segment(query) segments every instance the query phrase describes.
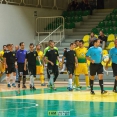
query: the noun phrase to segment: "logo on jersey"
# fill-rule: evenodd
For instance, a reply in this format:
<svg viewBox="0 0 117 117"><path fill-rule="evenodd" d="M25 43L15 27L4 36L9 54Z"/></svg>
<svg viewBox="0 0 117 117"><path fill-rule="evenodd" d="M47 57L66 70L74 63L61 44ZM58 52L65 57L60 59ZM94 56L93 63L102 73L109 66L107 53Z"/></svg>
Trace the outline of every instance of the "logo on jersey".
<svg viewBox="0 0 117 117"><path fill-rule="evenodd" d="M36 56L36 54L33 55Z"/></svg>
<svg viewBox="0 0 117 117"><path fill-rule="evenodd" d="M57 54L57 52L54 53Z"/></svg>
<svg viewBox="0 0 117 117"><path fill-rule="evenodd" d="M12 55L15 56L15 54Z"/></svg>

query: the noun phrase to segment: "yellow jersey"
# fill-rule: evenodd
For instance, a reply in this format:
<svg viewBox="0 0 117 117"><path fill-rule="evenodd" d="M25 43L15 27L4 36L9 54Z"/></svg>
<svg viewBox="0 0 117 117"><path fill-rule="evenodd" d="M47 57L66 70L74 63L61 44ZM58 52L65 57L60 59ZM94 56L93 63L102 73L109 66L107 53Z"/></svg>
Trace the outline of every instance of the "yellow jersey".
<svg viewBox="0 0 117 117"><path fill-rule="evenodd" d="M36 60L36 65L39 65L37 66L42 65L42 62L44 55L42 51L37 51L37 55L38 53L39 60Z"/></svg>
<svg viewBox="0 0 117 117"><path fill-rule="evenodd" d="M87 48L83 47L84 48L77 48L75 49L77 60L78 58L78 63L86 63L87 62L86 58Z"/></svg>

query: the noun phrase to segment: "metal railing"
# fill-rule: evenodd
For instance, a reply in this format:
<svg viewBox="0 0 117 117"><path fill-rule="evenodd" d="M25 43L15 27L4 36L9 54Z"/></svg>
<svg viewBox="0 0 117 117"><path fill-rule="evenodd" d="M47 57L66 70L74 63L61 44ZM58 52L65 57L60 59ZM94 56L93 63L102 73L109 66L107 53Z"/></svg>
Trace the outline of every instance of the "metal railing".
<svg viewBox="0 0 117 117"><path fill-rule="evenodd" d="M23 4L27 6L37 6L35 7L39 6L40 2L40 0L23 0Z"/></svg>
<svg viewBox="0 0 117 117"><path fill-rule="evenodd" d="M22 0L6 0L4 1L8 4L9 3L15 4L19 4L19 6L22 2Z"/></svg>
<svg viewBox="0 0 117 117"><path fill-rule="evenodd" d="M5 1L8 5L9 3L16 4L20 4L18 5L24 4L26 6L33 6L37 7L40 6L42 8L51 8L62 9L66 9L68 5L71 1L72 0L5 0ZM3 0L0 0L1 4Z"/></svg>
<svg viewBox="0 0 117 117"><path fill-rule="evenodd" d="M36 20L36 32L38 35L38 43L42 43L47 42L51 39L55 41L53 42L57 43L55 44L60 43L61 45L61 42L64 38L64 17L60 16L57 16L53 17L38 17ZM46 35L46 37L42 39L41 37L43 36Z"/></svg>

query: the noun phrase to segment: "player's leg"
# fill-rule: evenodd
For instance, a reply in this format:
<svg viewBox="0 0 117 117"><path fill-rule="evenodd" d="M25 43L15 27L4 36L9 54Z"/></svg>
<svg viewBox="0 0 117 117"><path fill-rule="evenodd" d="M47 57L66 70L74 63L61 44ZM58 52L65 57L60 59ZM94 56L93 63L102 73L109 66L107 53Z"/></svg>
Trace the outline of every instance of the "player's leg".
<svg viewBox="0 0 117 117"><path fill-rule="evenodd" d="M28 75L28 72L27 68L25 72L24 68L24 64L22 64L23 76L23 84L22 88L26 88L26 84L25 86L26 82L26 75ZM27 67L27 66L26 65L26 67Z"/></svg>
<svg viewBox="0 0 117 117"><path fill-rule="evenodd" d="M91 90L90 90L92 95L96 94L95 93L93 89L94 79L96 74L97 68L96 64L92 64L91 62L90 67L90 86Z"/></svg>
<svg viewBox="0 0 117 117"><path fill-rule="evenodd" d="M83 67L83 72L85 75L86 88L88 91L90 89L89 82L88 67L86 63L84 63L82 69Z"/></svg>
<svg viewBox="0 0 117 117"><path fill-rule="evenodd" d="M18 82L18 88L20 88L20 83L22 78L23 72L22 73L22 68L21 64L18 64L18 75L19 73ZM24 68L23 67L23 69L24 69Z"/></svg>
<svg viewBox="0 0 117 117"><path fill-rule="evenodd" d="M12 86L15 87L16 87L15 80L16 82L16 71L14 67L12 73L13 73L12 80Z"/></svg>
<svg viewBox="0 0 117 117"><path fill-rule="evenodd" d="M102 64L99 64L98 67L97 74L98 74L100 89L101 87L101 94L104 94L108 92L104 90L103 77L103 68Z"/></svg>
<svg viewBox="0 0 117 117"><path fill-rule="evenodd" d="M117 93L117 88L116 90L117 84L117 65L113 63L112 64L113 75L115 78L114 85L113 92Z"/></svg>
<svg viewBox="0 0 117 117"><path fill-rule="evenodd" d="M12 70L10 69L12 69L11 65L7 65L7 67L5 71L6 73L6 75L7 87L11 87L10 79L10 75Z"/></svg>
<svg viewBox="0 0 117 117"><path fill-rule="evenodd" d="M45 81L44 74L44 70L43 65L42 65L38 67L38 72L40 76L41 86L45 86Z"/></svg>

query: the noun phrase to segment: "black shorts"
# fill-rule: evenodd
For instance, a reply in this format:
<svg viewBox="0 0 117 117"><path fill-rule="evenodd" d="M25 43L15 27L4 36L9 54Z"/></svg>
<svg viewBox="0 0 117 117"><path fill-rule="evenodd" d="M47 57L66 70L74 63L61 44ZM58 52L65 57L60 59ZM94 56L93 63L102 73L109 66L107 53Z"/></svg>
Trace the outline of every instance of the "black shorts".
<svg viewBox="0 0 117 117"><path fill-rule="evenodd" d="M58 66L57 65L53 65L52 67L52 65L48 65L47 67L49 75L50 74L54 74L55 76L56 72L58 72Z"/></svg>
<svg viewBox="0 0 117 117"><path fill-rule="evenodd" d="M113 63L112 64L113 75L114 77L117 76L117 64Z"/></svg>
<svg viewBox="0 0 117 117"><path fill-rule="evenodd" d="M95 73L99 74L103 74L103 66L100 62L99 64L93 63L95 64L91 63L90 64L90 75L93 76L97 74Z"/></svg>
<svg viewBox="0 0 117 117"><path fill-rule="evenodd" d="M36 65L28 65L28 67L29 75L33 75L35 78L36 74Z"/></svg>
<svg viewBox="0 0 117 117"><path fill-rule="evenodd" d="M74 72L75 66L74 64L66 64L67 70L69 75L72 74L73 76Z"/></svg>
<svg viewBox="0 0 117 117"><path fill-rule="evenodd" d="M12 72L16 72L15 64L7 64L6 73L7 74L11 74Z"/></svg>
<svg viewBox="0 0 117 117"><path fill-rule="evenodd" d="M25 72L24 67L24 63L18 63L18 69L19 77L21 72L24 74L22 75L28 75L28 71L26 70Z"/></svg>

